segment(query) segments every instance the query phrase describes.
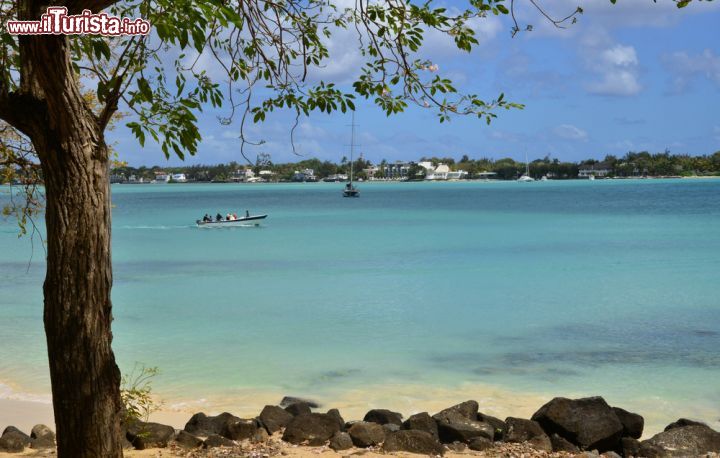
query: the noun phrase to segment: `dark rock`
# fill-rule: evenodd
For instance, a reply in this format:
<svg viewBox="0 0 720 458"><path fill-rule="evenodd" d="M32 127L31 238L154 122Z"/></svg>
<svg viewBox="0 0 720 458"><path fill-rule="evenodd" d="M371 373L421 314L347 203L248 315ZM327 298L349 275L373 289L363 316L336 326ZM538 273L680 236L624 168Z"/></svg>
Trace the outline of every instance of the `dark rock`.
<svg viewBox="0 0 720 458"><path fill-rule="evenodd" d="M449 443L451 444L446 444L446 447L451 451L461 453L465 451L468 447L465 443L456 441L457 442Z"/></svg>
<svg viewBox="0 0 720 458"><path fill-rule="evenodd" d="M31 439L35 439L47 437L51 437L54 441L55 437L55 433L47 426L42 424L38 424L33 427L31 431L31 436L30 434Z"/></svg>
<svg viewBox="0 0 720 458"><path fill-rule="evenodd" d="M423 412L410 416L403 424L401 429L408 430L415 430L424 431L430 434L437 439L439 438L437 423L427 412Z"/></svg>
<svg viewBox="0 0 720 458"><path fill-rule="evenodd" d="M30 447L34 449L49 449L55 447L55 433L48 427L46 425L38 424L33 427L30 435L31 439Z"/></svg>
<svg viewBox="0 0 720 458"><path fill-rule="evenodd" d="M383 445L384 452L396 452L401 451L419 454L430 455L443 455L445 451L444 447L431 435L425 431L411 430L402 430L388 435Z"/></svg>
<svg viewBox="0 0 720 458"><path fill-rule="evenodd" d="M350 436L354 445L358 447L365 448L381 444L385 439L385 431L382 425L371 422L357 422L349 428L348 433Z"/></svg>
<svg viewBox="0 0 720 458"><path fill-rule="evenodd" d="M677 427L660 433L641 443L641 455L646 449L646 445L653 449L658 448L663 450L665 454L659 456L696 456L712 452L720 452L720 433L704 425L693 425L691 426Z"/></svg>
<svg viewBox="0 0 720 458"><path fill-rule="evenodd" d="M505 422L498 418L478 412L477 416L477 420L489 424L493 427L495 431L493 441L499 441L503 440L504 434L507 428Z"/></svg>
<svg viewBox="0 0 720 458"><path fill-rule="evenodd" d="M547 434L542 436L538 436L531 439L527 442L531 447L537 450L548 452L552 452L552 444Z"/></svg>
<svg viewBox="0 0 720 458"><path fill-rule="evenodd" d="M507 428L505 434L505 441L510 442L521 443L529 440L534 437L541 436L546 434L540 425L535 421L513 417L507 417L505 421Z"/></svg>
<svg viewBox="0 0 720 458"><path fill-rule="evenodd" d="M236 445L236 443L224 437L217 434L212 434L206 438L203 444L203 448L227 447L232 447Z"/></svg>
<svg viewBox="0 0 720 458"><path fill-rule="evenodd" d="M612 407L613 410L622 424L623 428L622 437L630 437L638 440L642 435L644 427L644 419L641 415L627 411L618 407Z"/></svg>
<svg viewBox="0 0 720 458"><path fill-rule="evenodd" d="M457 413L470 420L477 420L478 410L478 402L471 400L458 404L443 410L439 412L432 417L438 420L442 420L443 416L449 413Z"/></svg>
<svg viewBox="0 0 720 458"><path fill-rule="evenodd" d="M260 426L258 421L254 419L238 419L238 420L227 422L220 435L234 441L239 441L253 438L257 433Z"/></svg>
<svg viewBox="0 0 720 458"><path fill-rule="evenodd" d="M667 431L676 428L688 426L709 426L702 422L692 420L684 418L681 418L676 421L670 424L665 427L664 431Z"/></svg>
<svg viewBox="0 0 720 458"><path fill-rule="evenodd" d="M49 436L45 436L37 439L32 439L30 446L30 448L38 450L51 449L55 448L56 444L54 438Z"/></svg>
<svg viewBox="0 0 720 458"><path fill-rule="evenodd" d="M212 427L212 423L209 417L204 413L200 412L193 415L188 421L185 426L183 430L189 433L194 434L205 435Z"/></svg>
<svg viewBox="0 0 720 458"><path fill-rule="evenodd" d="M552 446L552 451L557 452L564 452L579 453L580 449L575 445L571 443L557 434L553 433L550 437L550 441Z"/></svg>
<svg viewBox="0 0 720 458"><path fill-rule="evenodd" d="M636 456L647 458L664 458L672 456L664 450L661 446L651 444L644 441L639 443L639 448Z"/></svg>
<svg viewBox="0 0 720 458"><path fill-rule="evenodd" d="M485 437L492 440L494 436L494 428L487 423L471 420L458 412L445 412L439 421L437 415L433 417L437 420L439 438L442 443L451 443L455 441L467 442L474 437Z"/></svg>
<svg viewBox="0 0 720 458"><path fill-rule="evenodd" d="M147 448L165 448L175 435L175 429L171 426L150 422L135 421L128 425L126 435L127 438L137 450L143 450Z"/></svg>
<svg viewBox="0 0 720 458"><path fill-rule="evenodd" d="M341 430L345 430L345 421L341 415L338 409L332 409L328 410L327 415L336 419Z"/></svg>
<svg viewBox="0 0 720 458"><path fill-rule="evenodd" d="M284 396L279 405L284 408L289 406L293 404L302 403L306 404L312 408L318 408L321 406L317 402L310 400L302 398L290 396Z"/></svg>
<svg viewBox="0 0 720 458"><path fill-rule="evenodd" d="M0 438L0 451L15 453L23 452L25 447L30 445L31 441L30 437L15 428L11 429L7 428Z"/></svg>
<svg viewBox="0 0 720 458"><path fill-rule="evenodd" d="M401 427L395 424L389 423L387 424L381 425L381 426L385 431L387 435L387 433L396 432L402 429Z"/></svg>
<svg viewBox="0 0 720 458"><path fill-rule="evenodd" d="M295 416L312 413L311 408L309 403L303 402L296 402L298 403L291 404L284 409L293 416Z"/></svg>
<svg viewBox="0 0 720 458"><path fill-rule="evenodd" d="M402 425L402 414L385 409L373 409L368 411L362 421L378 423L382 425L390 423L393 424Z"/></svg>
<svg viewBox="0 0 720 458"><path fill-rule="evenodd" d="M19 433L24 436L28 437L29 440L31 436L29 436L14 426L10 425L11 426L8 426L4 429L1 437L4 436L9 433L14 432Z"/></svg>
<svg viewBox="0 0 720 458"><path fill-rule="evenodd" d="M258 418L269 434L272 434L282 429L293 419L293 415L282 408L277 406L266 405L261 412Z"/></svg>
<svg viewBox="0 0 720 458"><path fill-rule="evenodd" d="M640 449L640 442L636 439L629 437L623 437L621 440L621 450L624 457L638 456Z"/></svg>
<svg viewBox="0 0 720 458"><path fill-rule="evenodd" d="M224 429L226 428L228 423L239 420L240 418L226 412L216 416L208 416L203 413L198 413L192 416L184 428L185 431L198 436L209 436L213 434L221 434Z"/></svg>
<svg viewBox="0 0 720 458"><path fill-rule="evenodd" d="M326 414L314 413L299 415L293 418L287 426L283 435L282 439L293 444L299 444L306 443L312 446L317 446L325 444L336 432L340 431L340 427L337 422L336 418Z"/></svg>
<svg viewBox="0 0 720 458"><path fill-rule="evenodd" d="M128 440L126 435L121 438L122 446L122 448L125 450L130 450L134 449L134 448L131 442Z"/></svg>
<svg viewBox="0 0 720 458"><path fill-rule="evenodd" d="M356 420L351 420L353 421L347 421L343 426L341 429L341 430L346 431L354 424L358 422L360 422Z"/></svg>
<svg viewBox="0 0 720 458"><path fill-rule="evenodd" d="M183 430L182 430L175 436L175 442L180 446L186 448L192 449L201 447L203 445L203 441L197 437Z"/></svg>
<svg viewBox="0 0 720 458"><path fill-rule="evenodd" d="M623 425L615 412L601 397L591 397L574 400L563 398L555 398L543 406L533 415L532 420L537 421L547 434L557 434L574 444L585 450L597 449L601 452L618 449L623 430Z"/></svg>
<svg viewBox="0 0 720 458"><path fill-rule="evenodd" d="M345 432L339 431L333 435L330 441L329 446L331 449L336 451L345 450L349 449L353 447L353 442L349 434Z"/></svg>
<svg viewBox="0 0 720 458"><path fill-rule="evenodd" d="M483 451L489 449L493 447L493 441L490 440L484 437L477 437L469 440L468 446L471 450L478 451Z"/></svg>

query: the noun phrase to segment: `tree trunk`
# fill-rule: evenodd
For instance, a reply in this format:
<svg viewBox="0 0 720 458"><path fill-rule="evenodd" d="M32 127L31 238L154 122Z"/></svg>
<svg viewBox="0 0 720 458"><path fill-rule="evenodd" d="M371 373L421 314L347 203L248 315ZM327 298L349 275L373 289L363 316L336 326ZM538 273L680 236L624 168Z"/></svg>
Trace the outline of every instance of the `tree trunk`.
<svg viewBox="0 0 720 458"><path fill-rule="evenodd" d="M111 347L111 294L112 276L110 236L111 223L108 152L99 122L81 95L78 82L70 63L67 37L60 36L20 37L23 89L37 104L27 116L24 130L32 140L41 162L46 191L47 271L44 286L44 320L47 342L59 458L122 457L120 375Z"/></svg>
<svg viewBox="0 0 720 458"><path fill-rule="evenodd" d="M46 218L48 251L46 279L44 285L44 319L48 350L59 457L122 457L121 428L120 374L111 347L111 283L109 180L107 166L107 148L103 145L66 143L68 150L62 151L52 148L47 153L59 159L53 167L43 166L46 188Z"/></svg>

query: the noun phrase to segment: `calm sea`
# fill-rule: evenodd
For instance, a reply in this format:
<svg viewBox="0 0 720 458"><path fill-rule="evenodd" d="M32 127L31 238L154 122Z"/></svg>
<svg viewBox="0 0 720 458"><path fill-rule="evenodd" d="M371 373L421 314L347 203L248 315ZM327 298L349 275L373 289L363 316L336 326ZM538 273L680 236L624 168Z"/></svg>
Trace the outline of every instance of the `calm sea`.
<svg viewBox="0 0 720 458"><path fill-rule="evenodd" d="M361 183L361 199L341 198L342 184L214 185L113 185L114 346L122 371L129 372L136 363L160 367L154 390L173 406L224 406L288 394L347 401L358 408L399 395L409 410L418 410L437 393L456 393L457 402L475 393L489 402L503 403L530 394L542 397L602 395L619 406L654 411L661 421L692 415L713 423L720 414L720 215L720 180L667 180L605 181L536 182L532 183ZM0 397L49 393L42 319L43 248L39 239L18 238L15 222L3 220L0 224L0 384ZM262 227L209 229L195 227L194 221L206 213L246 212L270 214ZM0 205L8 201L10 189L0 187Z"/></svg>

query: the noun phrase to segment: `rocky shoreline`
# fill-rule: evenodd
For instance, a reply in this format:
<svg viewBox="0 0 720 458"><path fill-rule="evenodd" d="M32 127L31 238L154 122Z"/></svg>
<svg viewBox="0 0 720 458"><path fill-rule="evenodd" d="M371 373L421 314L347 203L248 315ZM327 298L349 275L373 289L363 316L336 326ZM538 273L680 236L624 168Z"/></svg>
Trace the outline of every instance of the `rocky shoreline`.
<svg viewBox="0 0 720 458"><path fill-rule="evenodd" d="M643 416L610 405L601 397L575 399L555 398L544 405L529 419L510 417L503 420L482 413L477 401L466 401L431 415L425 411L405 418L401 413L385 409L372 409L359 421L346 421L336 408L322 413L318 404L308 400L286 397L277 405L266 405L256 418L243 419L226 412L213 417L200 412L193 415L182 430L158 423L135 422L126 427L126 450L164 449L163 456L212 457L248 456L258 458L282 455L294 455L293 450L314 447L313 454L334 451L343 455L364 454L411 453L436 456L463 454L486 456L569 457L720 457L720 433L702 423L686 419L679 419L651 438L641 441L644 425ZM29 435L12 426L5 428L0 439L0 453L23 453L29 449L36 452L32 456L54 456L55 434L45 425L35 425Z"/></svg>

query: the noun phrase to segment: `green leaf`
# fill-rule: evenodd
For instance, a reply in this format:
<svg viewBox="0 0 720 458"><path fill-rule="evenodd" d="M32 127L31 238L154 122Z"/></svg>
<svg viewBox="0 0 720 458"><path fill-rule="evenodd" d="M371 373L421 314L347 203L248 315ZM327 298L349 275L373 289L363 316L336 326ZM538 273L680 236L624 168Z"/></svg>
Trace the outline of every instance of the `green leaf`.
<svg viewBox="0 0 720 458"><path fill-rule="evenodd" d="M138 87L142 96L143 96L144 100L148 101L152 101L153 98L151 89L148 81L143 77L138 78Z"/></svg>

